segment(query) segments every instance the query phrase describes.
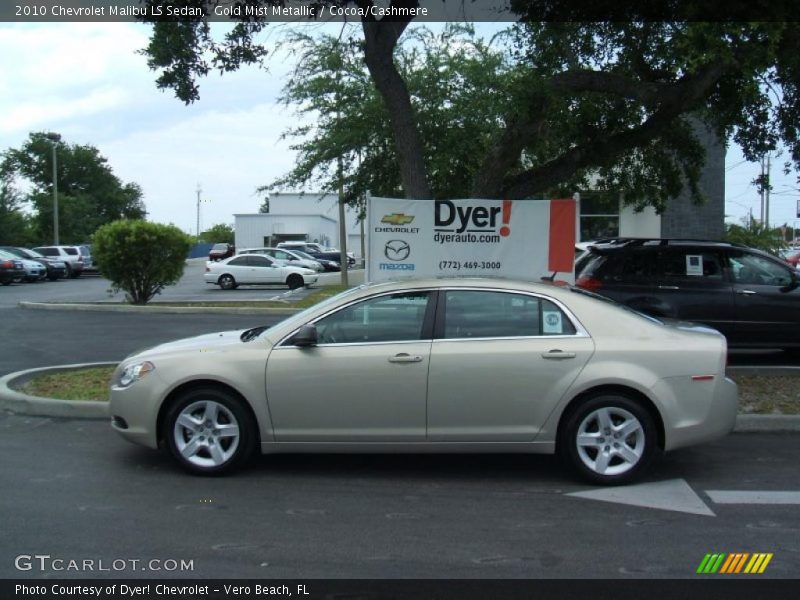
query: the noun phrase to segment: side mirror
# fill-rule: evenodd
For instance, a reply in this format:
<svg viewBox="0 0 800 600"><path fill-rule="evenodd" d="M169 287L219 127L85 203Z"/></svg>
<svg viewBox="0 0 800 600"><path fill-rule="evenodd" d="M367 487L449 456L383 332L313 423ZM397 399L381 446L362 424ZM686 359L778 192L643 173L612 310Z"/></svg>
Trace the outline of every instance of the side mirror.
<svg viewBox="0 0 800 600"><path fill-rule="evenodd" d="M316 346L318 342L318 334L315 325L311 324L306 324L299 329L292 339L292 343L296 346L301 347L309 347Z"/></svg>

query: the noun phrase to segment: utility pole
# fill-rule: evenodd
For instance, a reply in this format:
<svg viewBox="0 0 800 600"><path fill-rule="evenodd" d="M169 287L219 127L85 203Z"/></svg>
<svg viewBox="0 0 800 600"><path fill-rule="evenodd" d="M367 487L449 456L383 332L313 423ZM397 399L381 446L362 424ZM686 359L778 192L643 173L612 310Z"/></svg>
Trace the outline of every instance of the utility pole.
<svg viewBox="0 0 800 600"><path fill-rule="evenodd" d="M338 165L339 187L338 195L339 213L340 260L341 270L341 285L349 288L348 267L349 267L347 253L347 233L343 181L343 168L341 154L338 159Z"/></svg>
<svg viewBox="0 0 800 600"><path fill-rule="evenodd" d="M200 185L198 182L196 192L197 196L196 209L196 235L199 239L200 233L200 214L201 192L202 190Z"/></svg>
<svg viewBox="0 0 800 600"><path fill-rule="evenodd" d="M761 177L760 179L761 183L759 187L760 197L760 221L763 225L765 222L765 192L763 183L765 178L765 159L763 155L761 158Z"/></svg>
<svg viewBox="0 0 800 600"><path fill-rule="evenodd" d="M765 194L765 226L767 230L769 230L770 214L770 187L771 167L771 158L770 154L767 154L767 165L766 178L764 182Z"/></svg>

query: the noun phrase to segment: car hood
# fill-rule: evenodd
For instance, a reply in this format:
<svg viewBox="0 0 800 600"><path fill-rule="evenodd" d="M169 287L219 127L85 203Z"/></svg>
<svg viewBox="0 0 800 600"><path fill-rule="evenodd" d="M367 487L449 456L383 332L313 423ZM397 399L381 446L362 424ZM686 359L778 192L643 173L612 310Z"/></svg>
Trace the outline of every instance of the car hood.
<svg viewBox="0 0 800 600"><path fill-rule="evenodd" d="M144 349L127 356L126 361L135 358L150 359L177 353L185 354L192 351L203 352L224 352L233 347L239 347L244 343L241 339L243 333L249 329L235 330L214 333L176 340Z"/></svg>

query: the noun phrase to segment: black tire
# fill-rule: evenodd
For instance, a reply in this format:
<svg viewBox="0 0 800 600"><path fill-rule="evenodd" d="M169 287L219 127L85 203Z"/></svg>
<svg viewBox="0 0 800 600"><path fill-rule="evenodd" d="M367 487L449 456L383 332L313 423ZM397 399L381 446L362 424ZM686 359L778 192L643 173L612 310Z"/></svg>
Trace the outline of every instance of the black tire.
<svg viewBox="0 0 800 600"><path fill-rule="evenodd" d="M59 276L55 274L51 274L53 275L48 275L47 278L50 281L55 281L60 278L59 277Z"/></svg>
<svg viewBox="0 0 800 600"><path fill-rule="evenodd" d="M222 290L230 290L235 289L239 286L233 276L229 274L222 274L218 280L218 284Z"/></svg>
<svg viewBox="0 0 800 600"><path fill-rule="evenodd" d="M172 456L183 468L192 473L202 475L221 475L242 467L252 456L257 444L258 436L255 421L239 397L224 389L215 387L204 387L187 391L175 400L164 415L162 426L163 437ZM239 435L236 439L231 435L219 435L225 431L230 434L236 427ZM212 415L216 415L216 422L211 422ZM194 432L186 423L193 424Z"/></svg>
<svg viewBox="0 0 800 600"><path fill-rule="evenodd" d="M292 290L297 289L304 286L304 280L302 276L298 274L294 273L288 276L286 282L287 286Z"/></svg>
<svg viewBox="0 0 800 600"><path fill-rule="evenodd" d="M82 271L77 270L73 270L73 271L71 275L72 278L76 279L82 275Z"/></svg>
<svg viewBox="0 0 800 600"><path fill-rule="evenodd" d="M65 263L65 273L64 277L67 278L73 278L72 274L73 270L69 263Z"/></svg>
<svg viewBox="0 0 800 600"><path fill-rule="evenodd" d="M621 394L608 393L598 395L586 400L565 416L560 429L558 445L559 453L581 477L593 483L605 485L619 485L632 481L644 471L658 450L657 431L653 418L648 411L640 402ZM624 423L627 427L625 432L621 429ZM611 426L604 428L603 421Z"/></svg>
<svg viewBox="0 0 800 600"><path fill-rule="evenodd" d="M3 287L4 286L10 286L12 282L12 280L6 280L2 282Z"/></svg>

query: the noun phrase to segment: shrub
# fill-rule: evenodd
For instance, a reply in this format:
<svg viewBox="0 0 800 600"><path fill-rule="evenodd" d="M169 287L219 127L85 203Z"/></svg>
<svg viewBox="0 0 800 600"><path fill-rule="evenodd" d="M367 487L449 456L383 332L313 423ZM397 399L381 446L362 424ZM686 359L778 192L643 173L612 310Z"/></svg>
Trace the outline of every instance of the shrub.
<svg viewBox="0 0 800 600"><path fill-rule="evenodd" d="M125 290L129 303L144 305L166 286L175 284L183 274L186 258L191 244L189 236L173 225L165 225L138 220L118 220L100 227L93 236L93 255L99 264L100 273L112 282L113 291Z"/></svg>
<svg viewBox="0 0 800 600"><path fill-rule="evenodd" d="M734 224L727 224L725 238L727 241L740 243L750 247L764 250L778 256L781 250L787 246L780 229L769 229L759 222L754 221L746 226Z"/></svg>

